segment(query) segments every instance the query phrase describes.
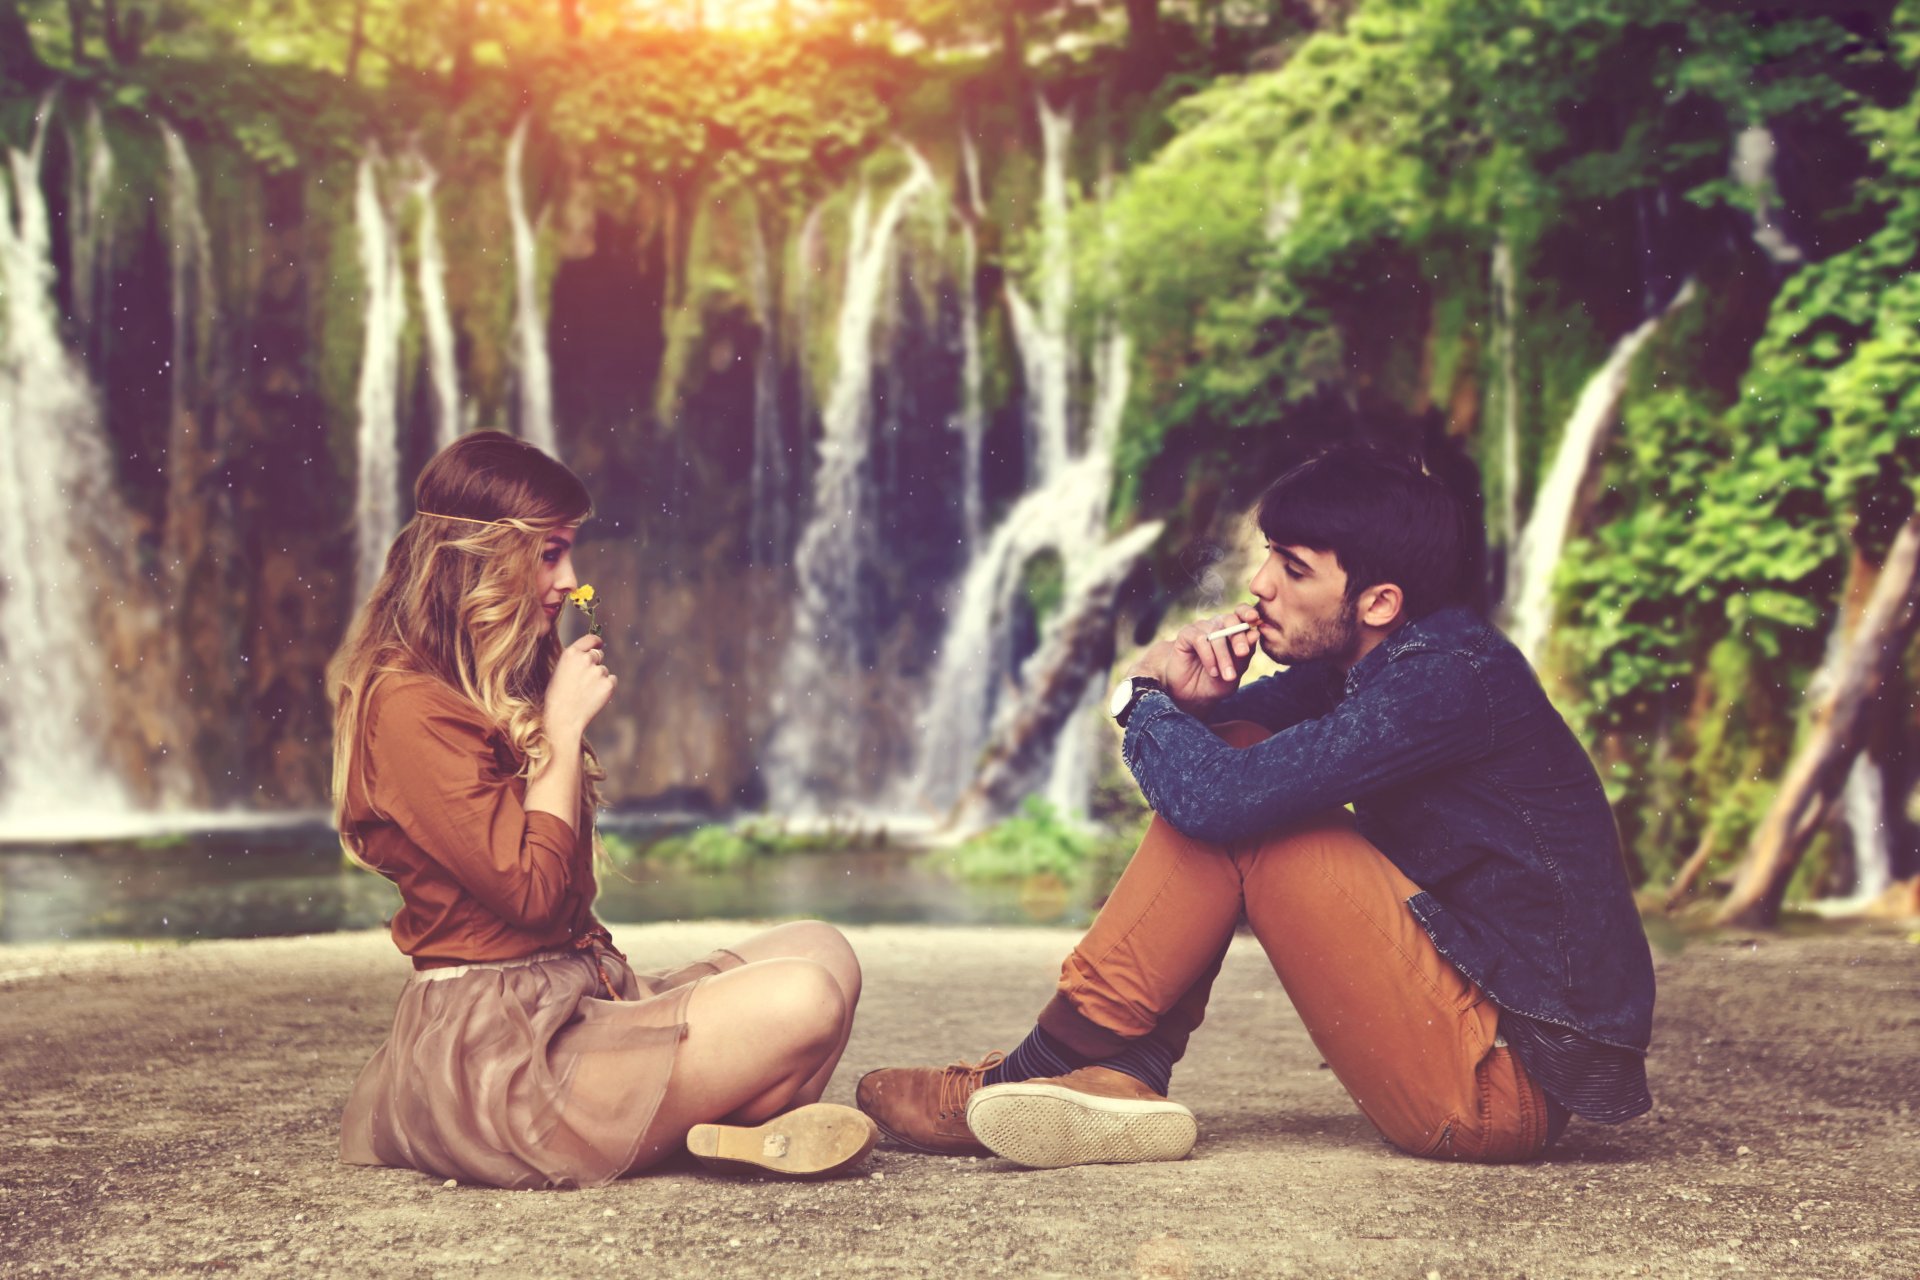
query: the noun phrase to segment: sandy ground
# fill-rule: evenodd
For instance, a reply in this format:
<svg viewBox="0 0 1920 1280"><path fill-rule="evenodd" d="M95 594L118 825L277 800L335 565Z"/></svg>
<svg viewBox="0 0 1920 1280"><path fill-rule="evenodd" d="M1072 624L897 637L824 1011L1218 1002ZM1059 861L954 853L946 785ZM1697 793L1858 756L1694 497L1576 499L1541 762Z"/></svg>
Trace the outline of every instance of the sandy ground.
<svg viewBox="0 0 1920 1280"><path fill-rule="evenodd" d="M1920 1277L1920 945L1885 932L1837 937L1714 938L1662 956L1652 1115L1615 1130L1576 1123L1548 1161L1528 1167L1452 1166L1409 1160L1379 1143L1319 1061L1253 943L1237 942L1174 1092L1198 1113L1202 1136L1191 1160L1174 1164L1027 1172L998 1161L927 1157L883 1145L860 1176L821 1185L719 1179L682 1166L591 1191L508 1193L335 1163L338 1111L356 1071L383 1035L405 964L376 933L170 946L106 944L0 949L0 1275L466 1276L1255 1276L1470 1277L1649 1276ZM1007 1047L1045 997L1069 932L876 927L848 930L868 972L860 1024L828 1099L846 1101L863 1070ZM642 967L696 954L750 930L743 925L688 924L620 929L620 941Z"/></svg>

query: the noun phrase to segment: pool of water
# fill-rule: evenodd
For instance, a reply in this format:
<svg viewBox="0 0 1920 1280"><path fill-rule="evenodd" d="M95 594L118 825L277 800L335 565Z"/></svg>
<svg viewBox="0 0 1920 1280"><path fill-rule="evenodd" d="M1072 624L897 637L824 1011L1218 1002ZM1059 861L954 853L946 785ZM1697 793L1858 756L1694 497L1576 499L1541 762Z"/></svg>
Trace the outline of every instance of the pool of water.
<svg viewBox="0 0 1920 1280"><path fill-rule="evenodd" d="M328 826L308 824L143 839L8 845L0 850L0 944L77 939L194 939L284 935L382 927L398 905L398 895L385 879L345 863ZM821 918L841 923L1082 924L1091 919L1095 890L1046 878L1023 884L976 885L958 882L939 870L940 854L895 846L877 850L789 854L730 873L704 873L642 861L602 872L598 912L609 924L713 918Z"/></svg>

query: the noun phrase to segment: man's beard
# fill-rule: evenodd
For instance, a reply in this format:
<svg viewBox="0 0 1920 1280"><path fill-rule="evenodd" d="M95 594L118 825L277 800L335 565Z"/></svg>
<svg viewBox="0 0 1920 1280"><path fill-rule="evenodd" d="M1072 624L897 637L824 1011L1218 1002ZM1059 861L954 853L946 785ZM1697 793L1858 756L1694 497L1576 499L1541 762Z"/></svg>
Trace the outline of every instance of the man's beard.
<svg viewBox="0 0 1920 1280"><path fill-rule="evenodd" d="M1263 649L1272 660L1284 667L1326 658L1342 659L1352 653L1359 630L1357 602L1344 601L1332 618L1316 619L1301 629L1288 629L1277 643L1263 643Z"/></svg>

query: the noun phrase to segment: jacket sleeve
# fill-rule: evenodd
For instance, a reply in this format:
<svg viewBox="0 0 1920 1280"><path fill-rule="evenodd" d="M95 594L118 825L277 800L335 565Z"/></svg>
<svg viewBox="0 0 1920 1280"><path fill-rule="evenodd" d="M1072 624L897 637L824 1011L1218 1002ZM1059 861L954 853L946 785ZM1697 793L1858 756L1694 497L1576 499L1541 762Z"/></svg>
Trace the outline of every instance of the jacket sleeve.
<svg viewBox="0 0 1920 1280"><path fill-rule="evenodd" d="M1233 748L1159 692L1142 699L1130 719L1123 747L1124 757L1150 806L1184 835L1219 844L1245 839L1384 790L1424 773L1455 767L1486 752L1490 743L1491 715L1485 690L1471 665L1455 655L1427 653L1400 658L1325 715L1295 724L1248 748Z"/></svg>
<svg viewBox="0 0 1920 1280"><path fill-rule="evenodd" d="M1303 720L1316 718L1333 709L1339 672L1326 662L1317 661L1295 665L1246 684L1214 706L1206 716L1207 723L1218 724L1234 721L1252 721L1275 733Z"/></svg>
<svg viewBox="0 0 1920 1280"><path fill-rule="evenodd" d="M373 804L483 905L516 928L544 928L576 907L570 892L574 875L576 835L563 818L543 811L527 811L495 760L487 726L478 713L460 707L457 695L411 680L376 690L369 716L368 745Z"/></svg>

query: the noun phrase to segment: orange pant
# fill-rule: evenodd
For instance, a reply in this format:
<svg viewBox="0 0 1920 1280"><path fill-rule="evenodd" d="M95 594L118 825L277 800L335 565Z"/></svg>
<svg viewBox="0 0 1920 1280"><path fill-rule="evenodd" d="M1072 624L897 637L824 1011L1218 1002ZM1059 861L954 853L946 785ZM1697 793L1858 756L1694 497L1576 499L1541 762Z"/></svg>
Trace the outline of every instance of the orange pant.
<svg viewBox="0 0 1920 1280"><path fill-rule="evenodd" d="M1189 839L1157 816L1109 900L1065 963L1056 995L1040 1016L1040 1026L1079 1053L1096 1058L1111 1056L1133 1039L1153 1032L1179 1058L1203 1013L1242 909L1318 1050L1369 1120L1392 1144L1414 1155L1492 1162L1530 1160L1547 1144L1546 1098L1498 1036L1498 1009L1439 953L1405 904L1420 889L1354 829L1352 815L1342 808L1290 828L1226 847ZM1243 748L1268 736L1259 725L1237 722L1216 729L1232 745Z"/></svg>

